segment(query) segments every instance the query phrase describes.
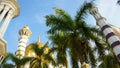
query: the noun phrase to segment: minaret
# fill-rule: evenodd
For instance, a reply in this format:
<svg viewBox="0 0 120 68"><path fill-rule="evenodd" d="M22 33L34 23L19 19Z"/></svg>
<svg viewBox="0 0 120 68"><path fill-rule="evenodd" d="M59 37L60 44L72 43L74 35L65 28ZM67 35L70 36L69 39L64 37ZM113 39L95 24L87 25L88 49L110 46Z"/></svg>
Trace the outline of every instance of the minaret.
<svg viewBox="0 0 120 68"><path fill-rule="evenodd" d="M97 23L96 23L101 29L103 33L106 38L106 39L111 46L113 50L119 61L120 61L120 39L114 32L114 31L106 21L106 19L100 15L99 11L98 13L98 8L93 6L92 6L90 10L90 12L94 17L95 18Z"/></svg>
<svg viewBox="0 0 120 68"><path fill-rule="evenodd" d="M28 40L28 39L32 34L32 33L29 28L28 26L24 26L24 28L19 31L20 38L19 38L18 51L17 49L16 54L17 58L22 59L23 58L25 54L25 50Z"/></svg>
<svg viewBox="0 0 120 68"><path fill-rule="evenodd" d="M20 10L19 6L17 2L17 0L0 0L0 25L1 23L0 30L0 65L2 61L6 55L7 46L7 42L3 39L3 37L8 26L10 21L12 20L10 19L17 17L19 14Z"/></svg>
<svg viewBox="0 0 120 68"><path fill-rule="evenodd" d="M19 4L18 6L17 0L0 0L0 21L2 24L2 26L0 28L0 37L3 37L8 26L12 18L14 18L18 16L20 11Z"/></svg>

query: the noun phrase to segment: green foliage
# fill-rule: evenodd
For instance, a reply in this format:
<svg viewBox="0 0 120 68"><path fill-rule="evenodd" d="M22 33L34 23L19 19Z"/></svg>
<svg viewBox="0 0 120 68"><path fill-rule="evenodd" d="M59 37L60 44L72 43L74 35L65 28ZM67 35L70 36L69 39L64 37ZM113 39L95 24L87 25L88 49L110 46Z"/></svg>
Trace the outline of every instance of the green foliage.
<svg viewBox="0 0 120 68"><path fill-rule="evenodd" d="M45 50L47 48L49 48L46 43L43 47L39 47L39 44L35 43L32 43L34 44L30 44L32 45L32 49L34 52L36 56L35 57L31 62L31 66L29 67L34 68L48 68L48 65L51 64L54 66L56 66L56 63L52 55L52 51L50 50L49 49L46 55Z"/></svg>
<svg viewBox="0 0 120 68"><path fill-rule="evenodd" d="M98 28L92 27L90 25L86 24L85 19L87 15L88 10L91 5L91 3L84 3L82 7L80 7L80 8L77 12L77 13L74 20L67 12L63 10L58 8L54 8L54 9L56 13L55 15L51 14L51 15L46 16L46 25L51 28L48 30L49 38L52 42L54 46L55 48L56 46L57 58L57 62L58 64L62 64L66 66L67 68L67 64L68 65L66 52L68 52L71 57L72 66L73 68L77 68L79 67L78 62L80 61L81 63L86 62L92 65L92 67L96 67L96 63L95 54L94 56L95 51L99 51L98 52L99 55L103 55L105 54L106 46L105 41L99 42L100 41L101 41L100 37L102 37L102 33L101 32ZM91 41L95 43L95 44L95 49L94 49L90 46L94 46L92 43L91 45Z"/></svg>
<svg viewBox="0 0 120 68"><path fill-rule="evenodd" d="M110 53L107 53L109 54L102 56L104 57L99 58L99 61L101 61L101 65L100 63L99 68L120 68L120 64L115 56L111 51Z"/></svg>
<svg viewBox="0 0 120 68"><path fill-rule="evenodd" d="M32 57L26 57L22 59L17 58L14 54L10 53L8 53L5 59L2 64L2 67L4 68L12 68L16 67L19 68L27 62L31 60L32 59L34 58ZM10 60L14 63L12 64L7 63L8 59L9 60ZM6 67L6 66L7 66L8 67Z"/></svg>

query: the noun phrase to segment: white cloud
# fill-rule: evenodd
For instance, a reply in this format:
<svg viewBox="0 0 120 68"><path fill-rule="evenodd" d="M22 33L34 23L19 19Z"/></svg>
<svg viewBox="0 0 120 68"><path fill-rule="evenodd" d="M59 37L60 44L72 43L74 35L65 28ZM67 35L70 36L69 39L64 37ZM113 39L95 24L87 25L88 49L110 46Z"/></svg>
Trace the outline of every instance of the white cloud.
<svg viewBox="0 0 120 68"><path fill-rule="evenodd" d="M39 23L44 23L45 19L44 17L37 14L36 13L35 18L38 22Z"/></svg>

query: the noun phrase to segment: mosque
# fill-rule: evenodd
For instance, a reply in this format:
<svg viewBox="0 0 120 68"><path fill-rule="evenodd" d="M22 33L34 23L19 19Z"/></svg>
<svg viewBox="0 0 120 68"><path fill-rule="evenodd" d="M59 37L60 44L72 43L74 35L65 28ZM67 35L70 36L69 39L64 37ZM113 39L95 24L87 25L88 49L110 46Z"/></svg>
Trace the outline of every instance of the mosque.
<svg viewBox="0 0 120 68"><path fill-rule="evenodd" d="M37 58L39 56L37 55L36 54L33 49L33 46L37 46L39 48L43 48L44 46L43 54L42 52L41 57L45 57L44 56L46 53L47 55L50 50L49 46L46 44L41 43L40 40L40 36L38 36L38 41L35 43L31 43L31 44L27 46L27 42L29 41L29 37L33 34L32 33L29 28L28 26L24 26L23 28L19 30L19 34L20 36L18 42L19 40L18 49L15 53L17 58L21 59L25 57L33 57ZM35 65L33 65L31 64L35 62L34 61L31 63L30 62L26 63L23 67L20 68L30 68L30 65L32 65L33 68L37 68L33 66ZM42 61L41 59L41 62L45 63L43 62L48 62L49 65L48 66L52 68L54 67L50 64L52 63L47 60L43 61L45 60ZM54 57L52 52L49 54L52 59L54 60Z"/></svg>
<svg viewBox="0 0 120 68"><path fill-rule="evenodd" d="M3 39L6 30L11 20L16 17L19 16L20 12L20 8L18 4L17 0L0 0L0 24L1 22L0 31L0 64L1 64L5 57L7 53L7 43L4 39L4 37ZM41 48L45 46L46 46L45 50L43 51L46 55L50 49L47 45L41 43L40 40L40 36L38 37L38 41L35 43L33 43L27 46L27 45L29 38L32 34L32 33L29 28L28 26L24 26L23 28L18 31L20 32L18 32L20 36L18 42L19 40L18 48L16 52L15 53L16 57L20 59L24 58L25 57L37 57L37 56L32 49L31 50L33 44L39 45L37 46L40 48ZM20 68L29 68L30 64L28 63L23 66ZM51 52L51 57L53 57L53 55Z"/></svg>
<svg viewBox="0 0 120 68"><path fill-rule="evenodd" d="M0 31L0 64L1 64L5 57L7 53L7 42L3 39L5 38L3 38L7 28L11 20L16 17L19 16L20 12L20 8L18 4L17 0L0 0L0 24L1 22ZM33 53L35 52L30 49L31 47L31 45L28 45L27 47L27 43L29 39L29 38L32 34L32 33L29 28L28 26L24 26L24 28L19 31L20 38L19 39L18 49L15 53L17 58L21 59L25 57L35 57L37 56ZM48 46L46 45L42 44L40 41L40 36L37 43L37 44L39 48L44 46ZM48 47L45 49L45 53L47 53L50 48Z"/></svg>
<svg viewBox="0 0 120 68"><path fill-rule="evenodd" d="M7 53L7 41L3 40L5 39L3 38L7 28L11 20L16 17L19 16L20 12L20 8L18 4L17 0L0 0L0 64L1 64L5 57ZM97 8L93 6L92 6L90 10L91 16L92 14L95 19L97 23L96 24L100 27L109 43L113 49L113 50L119 61L120 61L120 30L119 28L114 26L107 23L106 24L106 19L99 14L101 13L99 13ZM32 45L31 44L27 46L27 45L29 38L32 34L32 33L28 26L24 26L23 28L19 30L19 34L20 36L18 42L19 40L18 48L16 52L15 53L17 58L21 59L25 57L36 57L36 56L33 50L31 50ZM38 41L35 43L39 46L37 47L41 47L46 46L40 42L40 37L38 37ZM47 53L50 49L48 46L45 50L45 53ZM29 62L26 66L25 64L25 67L22 68L29 68ZM89 67L86 67L85 63L83 66L83 68L88 68L90 67L87 65Z"/></svg>

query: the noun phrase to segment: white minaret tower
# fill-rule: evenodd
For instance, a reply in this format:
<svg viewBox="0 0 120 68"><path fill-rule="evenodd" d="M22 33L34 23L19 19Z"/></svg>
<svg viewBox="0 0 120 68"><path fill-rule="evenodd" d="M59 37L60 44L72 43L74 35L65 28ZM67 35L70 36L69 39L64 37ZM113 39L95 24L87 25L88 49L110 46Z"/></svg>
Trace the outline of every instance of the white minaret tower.
<svg viewBox="0 0 120 68"><path fill-rule="evenodd" d="M24 26L24 28L19 31L20 38L19 39L18 50L16 52L16 57L20 59L22 59L24 57L25 53L26 46L28 41L28 39L32 34L32 33L29 28L28 26Z"/></svg>
<svg viewBox="0 0 120 68"><path fill-rule="evenodd" d="M19 14L20 9L18 4L17 1L18 0L0 0L0 21L2 24L2 26L0 28L0 37L3 37L8 26L12 18L14 18L18 16Z"/></svg>
<svg viewBox="0 0 120 68"><path fill-rule="evenodd" d="M18 16L19 14L20 9L18 4L17 1L18 0L0 0L0 65L2 61L6 55L7 45L6 41L3 39L3 37L8 26L12 18L14 18Z"/></svg>
<svg viewBox="0 0 120 68"><path fill-rule="evenodd" d="M104 35L106 38L106 39L111 46L113 50L119 61L120 61L120 39L116 34L115 32L114 34L114 31L108 23L107 23L105 18L101 16L99 12L98 13L98 8L93 6L92 6L90 10L90 12L94 17L95 18L97 23L96 23L101 29L104 34Z"/></svg>

